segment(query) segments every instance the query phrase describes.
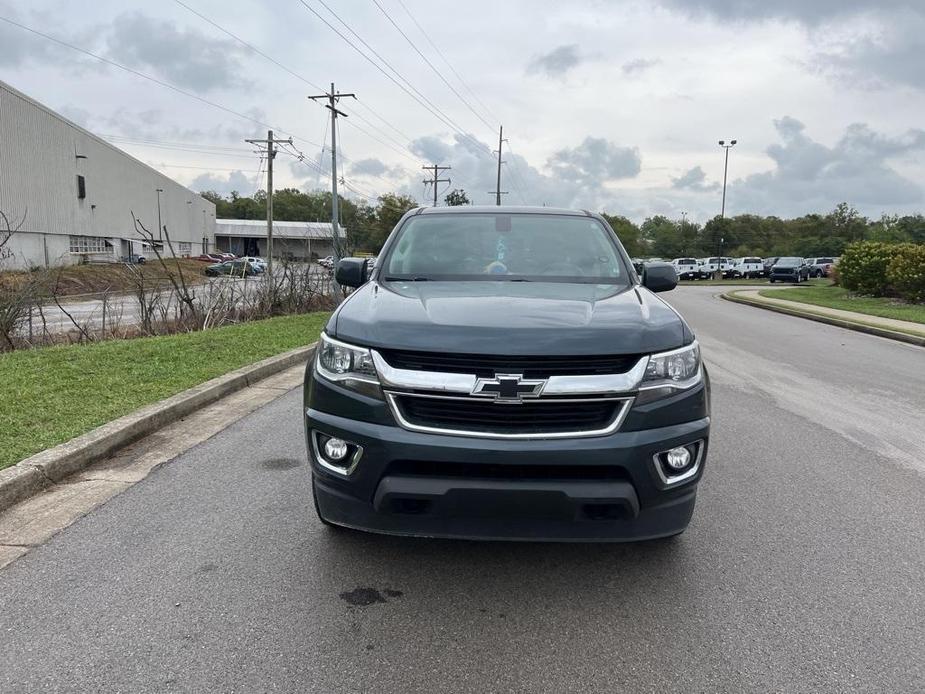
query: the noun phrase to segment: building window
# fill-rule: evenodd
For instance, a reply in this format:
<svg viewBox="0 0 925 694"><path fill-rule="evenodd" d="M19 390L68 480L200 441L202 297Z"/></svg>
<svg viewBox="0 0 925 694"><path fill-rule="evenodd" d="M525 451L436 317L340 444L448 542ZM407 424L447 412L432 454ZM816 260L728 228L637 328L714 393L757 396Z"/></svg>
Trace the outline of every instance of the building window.
<svg viewBox="0 0 925 694"><path fill-rule="evenodd" d="M75 236L71 235L69 239L71 253L79 253L83 254L98 253L107 253L106 241L103 237L81 236Z"/></svg>
<svg viewBox="0 0 925 694"><path fill-rule="evenodd" d="M189 255L192 250L192 246L191 242L178 242L177 247L178 245L178 253L181 255Z"/></svg>
<svg viewBox="0 0 925 694"><path fill-rule="evenodd" d="M77 175L77 195L78 199L86 199L86 192L85 177L82 175Z"/></svg>

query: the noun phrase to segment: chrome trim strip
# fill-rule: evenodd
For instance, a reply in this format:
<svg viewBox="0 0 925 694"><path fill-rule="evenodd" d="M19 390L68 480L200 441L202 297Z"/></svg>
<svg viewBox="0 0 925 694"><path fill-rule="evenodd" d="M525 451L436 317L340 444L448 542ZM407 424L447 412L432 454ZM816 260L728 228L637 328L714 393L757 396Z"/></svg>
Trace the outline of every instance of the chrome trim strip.
<svg viewBox="0 0 925 694"><path fill-rule="evenodd" d="M412 431L427 433L477 438L527 440L581 438L609 435L617 431L623 423L631 408L634 398L596 398L547 400L547 402L561 402L616 401L622 403L615 417L606 427L595 430L537 433L511 433L476 431L414 424L406 419L397 400L398 396L440 399L465 400L475 402L486 402L472 397L454 397L390 392L386 390L385 395L391 411L397 422L402 428ZM543 403L544 399L537 399L530 402ZM505 411L501 409L498 416L503 417ZM508 405L516 408L517 403Z"/></svg>
<svg viewBox="0 0 925 694"><path fill-rule="evenodd" d="M443 393L456 393L471 394L478 381L477 375L400 369L390 366L377 350L371 350L372 357L383 386L396 389L433 391ZM542 395L571 395L624 394L634 392L639 386L648 363L648 356L642 356L630 370L622 374L589 375L579 376L553 376L548 379L545 387L542 391Z"/></svg>
<svg viewBox="0 0 925 694"><path fill-rule="evenodd" d="M327 461L320 451L317 437L323 433L313 429L312 428L310 438L313 453L317 462L322 468L335 473L341 476L348 477L354 472L362 457L363 453L363 447L348 441L347 443L356 447L356 451L350 460L349 464L346 468L337 466ZM333 436L329 434L323 434L326 436Z"/></svg>
<svg viewBox="0 0 925 694"><path fill-rule="evenodd" d="M548 383L543 391L543 395L564 395L581 394L585 395L598 394L602 395L628 393L634 391L639 387L648 364L649 357L645 356L640 358L630 370L622 374L589 375L579 376L553 376L548 379Z"/></svg>
<svg viewBox="0 0 925 694"><path fill-rule="evenodd" d="M382 385L386 387L443 392L453 392L469 394L475 386L477 379L475 375L398 369L390 366L376 350L371 350L372 357Z"/></svg>
<svg viewBox="0 0 925 694"><path fill-rule="evenodd" d="M666 475L661 462L658 457L658 453L651 458L661 482L667 487L673 487L687 481L696 476L699 472L702 458L705 447L703 439L698 440L684 445L697 445L697 451L696 458L692 467L677 475L672 476Z"/></svg>

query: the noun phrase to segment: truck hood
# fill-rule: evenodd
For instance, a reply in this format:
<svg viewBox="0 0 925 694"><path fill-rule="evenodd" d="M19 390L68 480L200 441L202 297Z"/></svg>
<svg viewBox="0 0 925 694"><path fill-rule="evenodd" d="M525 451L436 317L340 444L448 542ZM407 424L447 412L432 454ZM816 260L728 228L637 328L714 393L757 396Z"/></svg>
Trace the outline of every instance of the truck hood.
<svg viewBox="0 0 925 694"><path fill-rule="evenodd" d="M363 346L409 350L484 354L531 355L640 354L677 348L693 340L692 332L674 310L646 289L635 287L628 289L606 285L529 282L391 282L384 285L371 280L351 295L331 317L326 331L339 339Z"/></svg>

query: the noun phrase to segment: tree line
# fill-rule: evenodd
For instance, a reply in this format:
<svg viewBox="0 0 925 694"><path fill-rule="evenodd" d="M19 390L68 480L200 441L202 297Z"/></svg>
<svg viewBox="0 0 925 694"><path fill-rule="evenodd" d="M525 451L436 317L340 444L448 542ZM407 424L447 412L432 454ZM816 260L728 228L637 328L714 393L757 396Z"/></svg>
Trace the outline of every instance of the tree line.
<svg viewBox="0 0 925 694"><path fill-rule="evenodd" d="M660 258L720 256L840 256L848 244L858 241L925 244L925 215L884 215L875 220L865 217L847 203L841 203L827 214L811 214L789 219L772 216L745 214L724 218L717 216L702 224L683 219L675 220L662 215L651 216L638 225L622 215L604 214L631 256ZM341 225L345 228L348 251L378 252L391 230L404 213L419 204L408 196L390 193L380 196L373 204L339 197ZM332 194L328 191L302 191L292 188L275 191L273 202L274 218L281 221L330 221ZM228 197L210 190L201 195L215 204L217 218L240 219L266 219L266 194L263 190L250 197L233 192ZM448 205L470 204L464 190L452 190L443 201Z"/></svg>
<svg viewBox="0 0 925 694"><path fill-rule="evenodd" d="M908 243L925 244L925 215L884 215L875 221L865 217L847 203L841 203L827 214L811 214L789 219L748 214L724 218L717 216L702 225L688 220L673 220L661 215L649 217L640 226L621 216L605 215L631 256L663 258L721 256L740 257L748 255L767 257L792 255L801 257L840 256L849 243L865 240L892 243Z"/></svg>

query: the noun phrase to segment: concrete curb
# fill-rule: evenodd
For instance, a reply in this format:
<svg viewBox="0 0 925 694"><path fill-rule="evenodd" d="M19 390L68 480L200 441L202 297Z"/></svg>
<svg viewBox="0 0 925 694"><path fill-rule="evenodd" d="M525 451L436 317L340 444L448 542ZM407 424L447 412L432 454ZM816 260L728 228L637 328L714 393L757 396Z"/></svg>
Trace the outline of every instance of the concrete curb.
<svg viewBox="0 0 925 694"><path fill-rule="evenodd" d="M921 337L888 329L806 311L802 311L753 299L736 296L736 291L719 294L722 299L729 301L802 318L835 326L863 333L882 337L915 345L925 347L925 337Z"/></svg>
<svg viewBox="0 0 925 694"><path fill-rule="evenodd" d="M315 348L314 343L263 360L211 380L117 419L64 443L36 454L12 466L0 471L0 512L94 462L174 421L178 420L207 405L276 373L308 361Z"/></svg>

